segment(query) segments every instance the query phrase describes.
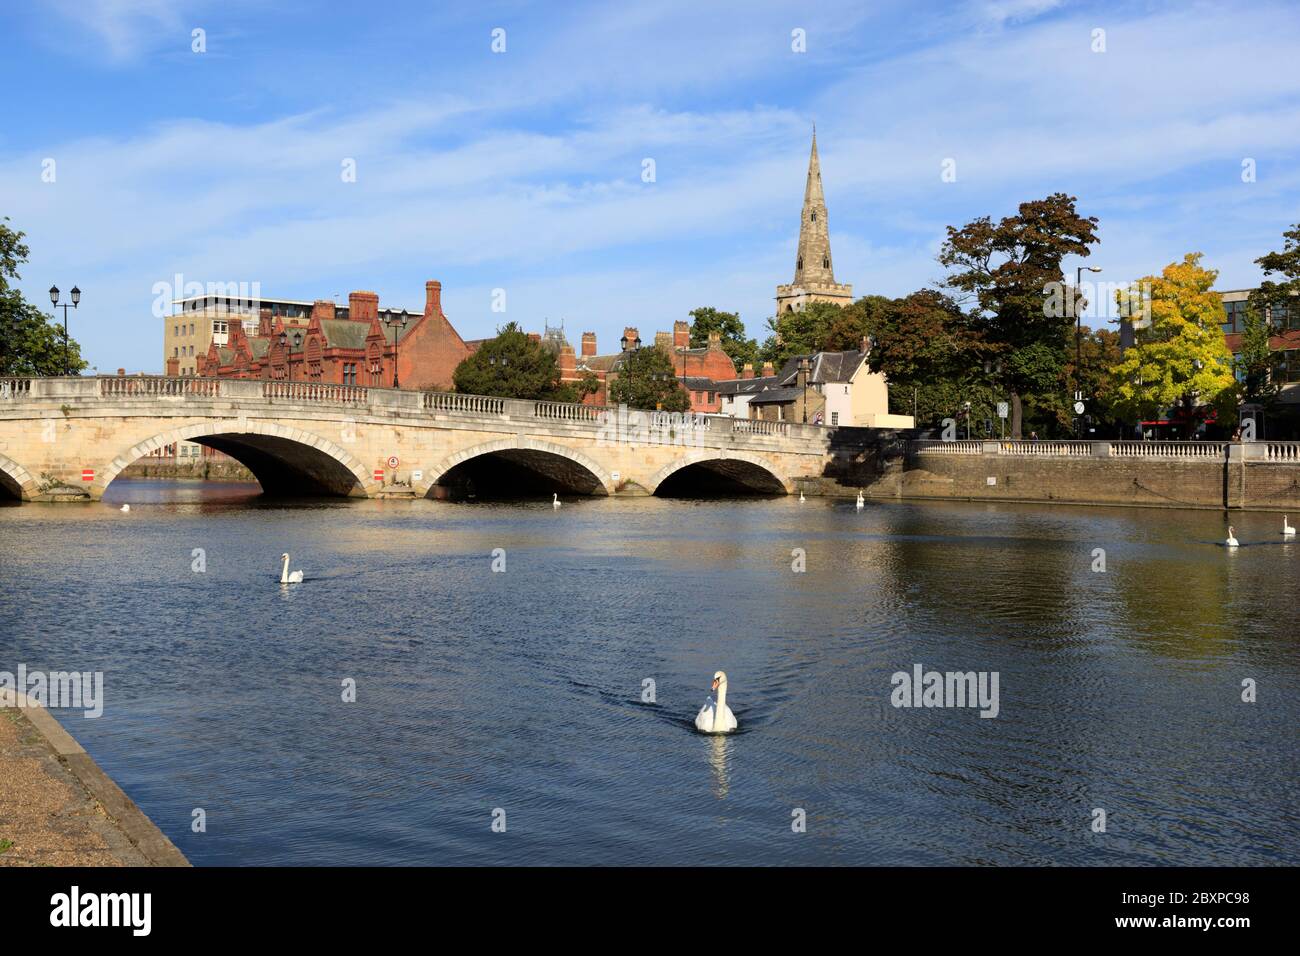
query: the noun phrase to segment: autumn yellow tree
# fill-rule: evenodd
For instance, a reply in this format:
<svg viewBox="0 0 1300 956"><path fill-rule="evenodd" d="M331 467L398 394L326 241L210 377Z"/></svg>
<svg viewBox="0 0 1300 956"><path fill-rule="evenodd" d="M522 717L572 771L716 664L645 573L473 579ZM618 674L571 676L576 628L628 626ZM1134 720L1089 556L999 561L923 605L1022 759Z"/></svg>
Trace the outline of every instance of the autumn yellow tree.
<svg viewBox="0 0 1300 956"><path fill-rule="evenodd" d="M1132 420L1150 418L1163 409L1179 408L1190 422L1204 417L1209 407L1217 408L1219 423L1228 424L1235 419L1238 389L1229 352L1220 325L1226 318L1221 300L1212 289L1218 273L1200 266L1201 253L1192 253L1164 268L1160 276L1147 276L1118 294L1121 310L1150 321L1137 321L1137 342L1111 370L1117 414Z"/></svg>

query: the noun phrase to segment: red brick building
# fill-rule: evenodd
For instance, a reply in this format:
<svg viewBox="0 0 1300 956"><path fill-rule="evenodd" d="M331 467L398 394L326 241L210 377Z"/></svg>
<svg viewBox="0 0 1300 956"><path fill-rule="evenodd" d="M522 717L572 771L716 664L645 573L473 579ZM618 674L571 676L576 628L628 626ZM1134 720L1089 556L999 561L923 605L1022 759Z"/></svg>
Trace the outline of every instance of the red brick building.
<svg viewBox="0 0 1300 956"><path fill-rule="evenodd" d="M716 382L736 378L735 364L721 347L720 335L713 333L706 346L690 347L690 325L684 321L677 321L671 334L666 332L657 333L654 346L664 351L673 363L681 387L690 394L692 411L703 413L720 413L721 397L718 393ZM576 354L570 345L561 338L558 357L562 383L579 383L589 374L595 375L600 385L598 392L585 398L587 404L608 405L608 386L616 380L627 357L643 345L636 327L626 327L620 342L620 352L598 355L597 340L594 332L582 332L581 354ZM548 330L548 336L555 330Z"/></svg>
<svg viewBox="0 0 1300 956"><path fill-rule="evenodd" d="M183 303L183 317L198 312L215 330L205 352L197 357L195 371L200 376L282 380L392 388L395 374L402 388L451 390L454 369L471 351L441 310L441 282L427 281L424 312L412 314L392 308L380 309L378 296L374 292L352 291L345 309L328 300L317 300L307 308L301 303L276 300L261 300L255 325L247 315L224 315L221 320L210 317L221 312L221 303L200 298ZM167 358L168 375L178 374L179 360Z"/></svg>

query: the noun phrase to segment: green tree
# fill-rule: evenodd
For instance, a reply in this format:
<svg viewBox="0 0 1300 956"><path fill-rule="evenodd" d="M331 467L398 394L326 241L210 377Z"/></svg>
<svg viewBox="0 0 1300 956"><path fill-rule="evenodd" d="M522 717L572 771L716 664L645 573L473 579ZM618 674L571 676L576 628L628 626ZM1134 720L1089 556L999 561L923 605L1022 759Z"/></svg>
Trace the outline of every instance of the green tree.
<svg viewBox="0 0 1300 956"><path fill-rule="evenodd" d="M498 330L496 337L482 343L478 350L460 363L452 374L457 392L503 397L570 402L579 400L579 389L560 383L560 373L555 353L527 334L513 321Z"/></svg>
<svg viewBox="0 0 1300 956"><path fill-rule="evenodd" d="M87 367L76 341L69 338L65 346L62 327L51 323L46 315L34 306L26 302L18 289L13 286L19 279L18 267L27 261L29 249L22 241L24 233L9 228L7 216L0 220L0 376L47 376L79 373Z"/></svg>
<svg viewBox="0 0 1300 956"><path fill-rule="evenodd" d="M1220 328L1226 316L1220 297L1211 290L1218 271L1200 267L1201 253L1193 253L1165 267L1160 277L1148 276L1134 284L1128 293L1130 299L1142 294L1150 315L1150 326L1142 330L1138 341L1112 369L1116 411L1130 421L1148 418L1167 408L1181 408L1189 422L1203 416L1208 406L1216 406L1221 425L1235 420L1238 391L1230 357Z"/></svg>
<svg viewBox="0 0 1300 956"><path fill-rule="evenodd" d="M767 326L771 333L760 350L760 360L771 361L778 372L790 357L821 351L836 321L842 321L842 306L826 302L811 302L803 310L792 310L768 319Z"/></svg>
<svg viewBox="0 0 1300 956"><path fill-rule="evenodd" d="M1293 312L1299 304L1290 297L1300 295L1300 223L1283 232L1284 246L1283 252L1270 252L1254 261L1262 267L1266 278L1252 294L1250 303L1263 313L1264 307L1285 308L1289 305ZM1271 274L1285 277L1280 282L1267 279Z"/></svg>
<svg viewBox="0 0 1300 956"><path fill-rule="evenodd" d="M1272 331L1268 320L1254 302L1249 302L1245 315L1240 351L1233 363L1242 383L1242 397L1244 401L1259 403L1267 407L1271 406L1279 390L1271 375L1273 364L1273 354L1270 344Z"/></svg>
<svg viewBox="0 0 1300 956"><path fill-rule="evenodd" d="M636 349L628 354L609 388L611 404L623 404L636 409L680 412L690 409L690 397L679 382L671 358L658 347Z"/></svg>
<svg viewBox="0 0 1300 956"><path fill-rule="evenodd" d="M1012 437L1021 437L1025 396L1039 396L1062 386L1073 317L1069 309L1052 308L1065 284L1061 264L1065 256L1087 257L1096 241L1096 217L1081 217L1075 208L1076 198L1059 192L1042 199L1019 204L1017 214L995 222L984 216L959 229L951 226L937 260L951 271L944 285L962 294L970 303L983 339L1001 361L994 381L1010 398Z"/></svg>
<svg viewBox="0 0 1300 956"><path fill-rule="evenodd" d="M745 328L738 313L721 311L711 307L700 307L689 312L692 319L690 335L690 346L697 348L707 346L710 333L720 333L722 350L732 359L738 373L744 364L759 361L759 346L755 339L745 337Z"/></svg>

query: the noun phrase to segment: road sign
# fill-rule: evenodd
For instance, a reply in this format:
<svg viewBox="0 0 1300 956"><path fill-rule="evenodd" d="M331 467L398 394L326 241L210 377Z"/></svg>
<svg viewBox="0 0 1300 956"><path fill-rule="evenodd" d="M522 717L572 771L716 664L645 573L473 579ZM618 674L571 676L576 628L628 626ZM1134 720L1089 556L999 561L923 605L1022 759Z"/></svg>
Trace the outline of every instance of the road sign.
<svg viewBox="0 0 1300 956"><path fill-rule="evenodd" d="M1085 410L1085 404L1081 401L1076 401L1073 407L1076 414L1082 415Z"/></svg>
<svg viewBox="0 0 1300 956"><path fill-rule="evenodd" d="M1007 402L999 402L997 405L998 418L1006 419L1009 414L1009 406Z"/></svg>
<svg viewBox="0 0 1300 956"><path fill-rule="evenodd" d="M413 483L421 481L423 475L422 470L413 470L411 473L411 480Z"/></svg>
<svg viewBox="0 0 1300 956"><path fill-rule="evenodd" d="M93 481L95 476L94 469L86 468L82 470L82 481Z"/></svg>
<svg viewBox="0 0 1300 956"><path fill-rule="evenodd" d="M377 482L383 482L385 475L383 468L375 468L373 474L373 479Z"/></svg>
<svg viewBox="0 0 1300 956"><path fill-rule="evenodd" d="M397 456L390 456L387 460L388 467L392 469L396 469L399 464L399 460Z"/></svg>

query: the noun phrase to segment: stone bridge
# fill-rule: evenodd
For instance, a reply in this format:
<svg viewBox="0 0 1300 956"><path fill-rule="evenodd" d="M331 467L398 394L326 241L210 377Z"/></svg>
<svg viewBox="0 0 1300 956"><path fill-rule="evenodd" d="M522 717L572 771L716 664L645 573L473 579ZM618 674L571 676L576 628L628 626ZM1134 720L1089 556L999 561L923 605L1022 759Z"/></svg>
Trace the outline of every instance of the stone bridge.
<svg viewBox="0 0 1300 956"><path fill-rule="evenodd" d="M831 450L830 430L816 425L685 416L529 400L282 381L102 376L0 380L0 495L32 501L98 500L115 477L133 462L162 447L186 440L218 449L248 466L268 494L425 497L456 493L638 495L719 490L781 494L797 490L799 481L822 476Z"/></svg>

